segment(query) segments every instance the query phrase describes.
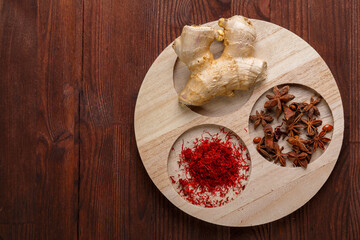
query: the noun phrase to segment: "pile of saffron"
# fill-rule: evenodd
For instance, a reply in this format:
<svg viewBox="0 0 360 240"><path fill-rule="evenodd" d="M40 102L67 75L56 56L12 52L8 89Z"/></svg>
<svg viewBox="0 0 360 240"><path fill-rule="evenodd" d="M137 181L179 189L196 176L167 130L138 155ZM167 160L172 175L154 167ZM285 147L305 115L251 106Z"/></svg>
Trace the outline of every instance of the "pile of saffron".
<svg viewBox="0 0 360 240"><path fill-rule="evenodd" d="M174 180L174 176L171 177L172 182L177 185L178 193L188 201L193 204L211 208L219 206L229 202L234 199L236 195L240 194L248 177L250 159L247 150L242 144L236 144L231 140L234 136L223 129L220 130L226 136L222 139L218 133L212 134L205 132L201 137L194 140L192 148L185 148L183 143L178 163L179 167L183 171L182 178L178 175L177 181Z"/></svg>

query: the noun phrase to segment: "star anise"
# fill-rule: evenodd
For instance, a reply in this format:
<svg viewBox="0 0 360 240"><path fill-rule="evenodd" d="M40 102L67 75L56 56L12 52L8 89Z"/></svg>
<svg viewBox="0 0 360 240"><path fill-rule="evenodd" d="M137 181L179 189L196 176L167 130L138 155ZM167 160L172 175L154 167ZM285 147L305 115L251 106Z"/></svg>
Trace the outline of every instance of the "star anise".
<svg viewBox="0 0 360 240"><path fill-rule="evenodd" d="M294 121L295 122L296 122L300 121L305 112L305 107L309 104L305 103L300 103L294 102L289 105L289 107L290 109L295 112Z"/></svg>
<svg viewBox="0 0 360 240"><path fill-rule="evenodd" d="M282 124L278 126L274 129L269 123L273 122L273 117L263 111L259 112L257 110L255 115L250 116L250 120L254 123L255 130L261 123L264 131L264 137L261 139L260 137L254 138L254 142L259 153L268 160L278 163L282 166L286 166L286 158L293 161L293 165L307 168L313 154L318 148L325 149L325 144L331 140L325 137L326 131L331 131L333 127L329 125L324 126L322 132L318 135L318 128L323 122L314 118L320 115L319 109L316 105L321 101L321 97L311 97L310 103L302 102L292 102L287 105L287 103L295 97L287 92L289 92L289 86L284 86L283 88L273 87L273 94L265 95L268 99L263 107L270 109L275 107L277 119L284 111L284 117L283 121L286 125L286 133L282 129ZM283 153L284 148L277 143L282 136L288 136L287 142L292 146L292 151L287 153ZM305 131L299 129L305 129L310 140L307 140L300 138L300 133ZM307 116L306 120L301 118Z"/></svg>
<svg viewBox="0 0 360 240"><path fill-rule="evenodd" d="M316 106L321 100L323 98L319 97L316 99L313 98L315 97L311 97L310 102L311 103L307 105L304 109L305 113L306 111L308 115L311 119L314 115L316 116L320 115L320 113L317 107Z"/></svg>
<svg viewBox="0 0 360 240"><path fill-rule="evenodd" d="M309 103L304 103L306 102L302 103L294 102L290 104L289 107L289 108L297 113L303 113L305 108L308 104Z"/></svg>
<svg viewBox="0 0 360 240"><path fill-rule="evenodd" d="M308 120L301 119L301 120L305 125L305 127L303 128L307 129L307 132L309 136L313 136L313 135L317 134L317 127L318 127L322 124L322 120L317 120L310 117L308 117Z"/></svg>
<svg viewBox="0 0 360 240"><path fill-rule="evenodd" d="M284 148L284 147L279 148L281 147L276 143L274 143L274 151L273 149L274 155L271 156L271 160L275 161L273 162L275 163L280 162L281 166L286 166L286 160L287 154L283 153L282 152Z"/></svg>
<svg viewBox="0 0 360 240"><path fill-rule="evenodd" d="M296 113L297 112L293 110L285 104L283 104L283 108L284 116L285 120L288 121L294 117Z"/></svg>
<svg viewBox="0 0 360 240"><path fill-rule="evenodd" d="M282 110L282 103L285 103L291 100L296 96L289 94L288 95L289 87L290 86L285 86L279 90L277 86L276 85L273 89L273 94L267 94L266 96L269 100L265 103L264 107L268 109L270 109L276 106L276 115L277 119L281 114Z"/></svg>
<svg viewBox="0 0 360 240"><path fill-rule="evenodd" d="M313 146L313 152L315 152L318 146L323 150L325 150L325 144L331 141L331 139L324 137L326 133L326 131L322 131L314 136L307 142Z"/></svg>
<svg viewBox="0 0 360 240"><path fill-rule="evenodd" d="M310 151L309 150L307 146L308 142L309 141L301 138L297 135L293 136L295 137L289 137L287 141L292 145L299 147L300 150L306 152Z"/></svg>
<svg viewBox="0 0 360 240"><path fill-rule="evenodd" d="M257 110L255 115L250 115L250 119L253 123L254 121L254 129L256 129L260 124L261 122L262 126L264 126L268 123L272 122L273 121L273 117L266 113L263 110L259 113Z"/></svg>
<svg viewBox="0 0 360 240"><path fill-rule="evenodd" d="M314 151L312 149L309 145L306 145L306 146L308 150L309 151L304 152L307 153L307 157L308 163L310 162L312 155ZM293 144L292 148L292 152L293 151L297 153L301 153L302 152L298 146L294 146Z"/></svg>
<svg viewBox="0 0 360 240"><path fill-rule="evenodd" d="M288 153L288 158L293 160L293 164L296 166L301 166L305 168L307 168L308 163L308 154L306 152L294 151L294 150Z"/></svg>
<svg viewBox="0 0 360 240"><path fill-rule="evenodd" d="M274 134L272 126L269 124L267 124L264 128L264 143L265 147L268 152L272 151L274 148Z"/></svg>
<svg viewBox="0 0 360 240"><path fill-rule="evenodd" d="M265 138L263 137L259 143L258 143L256 147L258 152L265 158L268 160L271 160L271 157L270 152L269 154L266 150L265 143Z"/></svg>
<svg viewBox="0 0 360 240"><path fill-rule="evenodd" d="M293 122L289 121L285 123L287 123L287 127L286 132L290 137L292 137L296 135L299 135L300 133L300 129L303 128L303 125L297 123L299 122L294 120Z"/></svg>

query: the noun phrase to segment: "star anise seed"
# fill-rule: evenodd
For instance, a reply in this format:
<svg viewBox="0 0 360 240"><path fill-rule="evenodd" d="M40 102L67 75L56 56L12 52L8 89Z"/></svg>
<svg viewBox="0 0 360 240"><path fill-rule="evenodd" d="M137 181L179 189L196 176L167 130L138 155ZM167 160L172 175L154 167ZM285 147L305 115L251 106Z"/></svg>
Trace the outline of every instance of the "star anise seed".
<svg viewBox="0 0 360 240"><path fill-rule="evenodd" d="M254 121L254 129L256 129L260 124L261 122L262 126L264 126L268 123L272 122L273 121L273 117L270 115L266 113L263 110L259 113L257 110L255 115L250 115L250 119L253 123Z"/></svg>
<svg viewBox="0 0 360 240"><path fill-rule="evenodd" d="M305 107L309 104L307 103L302 103L294 102L290 104L289 107L289 108L297 113L304 113L304 111Z"/></svg>

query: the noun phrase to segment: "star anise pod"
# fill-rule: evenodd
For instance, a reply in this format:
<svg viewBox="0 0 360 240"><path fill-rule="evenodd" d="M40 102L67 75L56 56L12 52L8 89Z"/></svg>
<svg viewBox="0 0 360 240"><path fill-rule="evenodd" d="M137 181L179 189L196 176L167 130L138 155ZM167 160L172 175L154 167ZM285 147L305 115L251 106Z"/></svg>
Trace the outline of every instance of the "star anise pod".
<svg viewBox="0 0 360 240"><path fill-rule="evenodd" d="M273 149L274 155L271 156L271 158L274 162L275 163L280 162L281 166L286 166L286 159L287 155L286 153L282 153L282 152L284 148L284 147L279 148L281 147L276 143L274 143L274 151Z"/></svg>
<svg viewBox="0 0 360 240"><path fill-rule="evenodd" d="M266 96L269 100L265 103L264 107L268 109L270 109L276 106L276 115L277 119L281 114L282 110L282 103L285 103L295 98L295 96L290 94L288 94L289 88L288 84L287 86L285 86L279 90L277 86L276 85L273 89L273 94L267 94Z"/></svg>
<svg viewBox="0 0 360 240"><path fill-rule="evenodd" d="M311 103L307 105L304 109L305 113L306 111L308 115L311 119L314 115L316 116L320 115L320 113L317 107L316 106L321 100L323 98L319 97L316 99L313 98L315 97L311 97L310 102Z"/></svg>
<svg viewBox="0 0 360 240"><path fill-rule="evenodd" d="M290 104L289 107L292 111L295 111L294 122L299 122L304 114L305 112L305 107L309 104L305 103L300 103L294 102Z"/></svg>
<svg viewBox="0 0 360 240"><path fill-rule="evenodd" d="M250 115L250 119L253 123L254 121L254 129L256 129L260 124L261 122L262 126L264 126L268 123L272 122L273 121L273 117L270 115L266 113L263 110L259 113L257 110L255 115Z"/></svg>
<svg viewBox="0 0 360 240"><path fill-rule="evenodd" d="M313 153L313 151L309 145L306 145L306 146L308 150L307 152L306 150L307 156L308 154L307 160L308 158L308 162L310 162L311 157ZM300 153L302 152L298 146L293 145L292 147L292 151L299 153Z"/></svg>
<svg viewBox="0 0 360 240"><path fill-rule="evenodd" d="M309 150L307 146L308 142L309 141L301 138L297 135L293 136L295 137L289 137L287 141L292 145L299 147L300 150L306 152L310 151Z"/></svg>
<svg viewBox="0 0 360 240"><path fill-rule="evenodd" d="M324 137L326 133L326 131L322 131L314 136L308 141L313 147L313 152L315 152L318 146L323 150L325 150L325 144L331 141L331 139Z"/></svg>
<svg viewBox="0 0 360 240"><path fill-rule="evenodd" d="M271 157L270 152L269 154L266 150L265 143L265 138L263 137L261 141L258 143L256 147L258 152L265 158L268 160L271 160Z"/></svg>
<svg viewBox="0 0 360 240"><path fill-rule="evenodd" d="M305 152L300 152L292 151L288 153L288 158L293 160L293 164L296 166L301 166L305 168L307 168L308 163L308 154Z"/></svg>
<svg viewBox="0 0 360 240"><path fill-rule="evenodd" d="M288 121L294 117L296 113L297 112L293 110L285 104L283 104L283 108L284 116L285 120Z"/></svg>
<svg viewBox="0 0 360 240"><path fill-rule="evenodd" d="M274 148L274 134L272 126L269 124L267 124L264 128L264 143L265 147L268 152L272 151Z"/></svg>
<svg viewBox="0 0 360 240"><path fill-rule="evenodd" d="M302 103L294 102L290 104L289 107L289 108L297 113L304 113L305 111L304 109L307 107L308 103L304 103L306 102Z"/></svg>
<svg viewBox="0 0 360 240"><path fill-rule="evenodd" d="M291 137L296 136L294 135L299 135L300 133L300 128L303 128L303 125L299 124L298 125L298 121L292 121L294 122L288 121L287 124L286 134L287 134Z"/></svg>
<svg viewBox="0 0 360 240"><path fill-rule="evenodd" d="M305 125L304 129L305 127L307 130L307 132L309 136L313 136L313 135L317 134L317 127L318 127L322 124L322 120L317 120L310 117L308 117L308 120L301 119L301 120Z"/></svg>

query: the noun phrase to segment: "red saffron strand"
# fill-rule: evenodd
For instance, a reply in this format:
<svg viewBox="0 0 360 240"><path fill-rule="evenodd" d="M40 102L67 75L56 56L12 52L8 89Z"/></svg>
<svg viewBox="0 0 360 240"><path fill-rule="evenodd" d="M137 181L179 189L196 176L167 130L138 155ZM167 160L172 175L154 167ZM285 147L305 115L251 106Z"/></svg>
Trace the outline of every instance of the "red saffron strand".
<svg viewBox="0 0 360 240"><path fill-rule="evenodd" d="M242 153L247 149L243 145L236 146L231 140L233 135L222 129L219 130L226 135L224 141L220 138L219 133L213 134L204 131L200 138L196 138L193 142L193 148L185 148L183 143L178 163L185 173L185 177L178 180L178 186L179 194L183 196L188 201L196 205L201 205L207 207L213 207L220 206L234 199L226 195L232 190L236 194L240 193L244 187L240 182L248 178L239 172L242 170L249 171L249 164L245 161L250 159L247 152L244 157ZM219 196L226 199L218 200L212 200L209 196ZM203 137L204 134L211 136L209 137ZM173 184L175 180L171 178Z"/></svg>
<svg viewBox="0 0 360 240"><path fill-rule="evenodd" d="M176 181L175 181L173 176L170 176L170 178L172 182L172 183L176 183Z"/></svg>

